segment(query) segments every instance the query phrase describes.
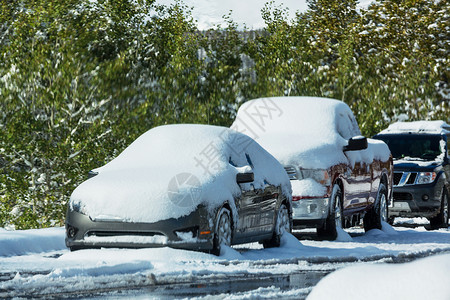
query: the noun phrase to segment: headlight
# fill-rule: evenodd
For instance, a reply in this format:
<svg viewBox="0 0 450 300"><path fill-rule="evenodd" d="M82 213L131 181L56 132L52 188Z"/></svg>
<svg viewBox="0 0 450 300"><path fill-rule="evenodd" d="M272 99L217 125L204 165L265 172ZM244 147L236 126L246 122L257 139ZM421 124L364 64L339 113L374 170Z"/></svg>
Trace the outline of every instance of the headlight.
<svg viewBox="0 0 450 300"><path fill-rule="evenodd" d="M420 172L419 174L418 172L418 177L416 181L417 184L427 184L432 182L436 179L437 175L435 172Z"/></svg>
<svg viewBox="0 0 450 300"><path fill-rule="evenodd" d="M77 212L82 214L87 215L87 214L86 210L84 206L82 206L80 202L71 202L73 201L69 202L69 209L72 211Z"/></svg>
<svg viewBox="0 0 450 300"><path fill-rule="evenodd" d="M312 178L319 183L325 186L330 186L331 184L331 179L330 179L328 171L323 169L307 169L299 168L298 177L299 181L300 180L308 178Z"/></svg>

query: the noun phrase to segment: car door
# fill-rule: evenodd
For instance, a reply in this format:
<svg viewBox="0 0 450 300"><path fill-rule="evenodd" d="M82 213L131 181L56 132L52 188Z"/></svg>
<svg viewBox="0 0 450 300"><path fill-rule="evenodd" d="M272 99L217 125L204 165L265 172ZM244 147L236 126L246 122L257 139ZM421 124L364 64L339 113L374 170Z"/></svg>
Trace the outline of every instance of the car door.
<svg viewBox="0 0 450 300"><path fill-rule="evenodd" d="M444 157L447 157L444 160L443 168L447 179L447 181L449 184L448 186L450 186L450 139L450 134L445 135L447 136L443 136L443 140L444 139L446 139L446 146L445 145L445 140L444 141L444 147L446 147L444 150ZM449 188L448 192L450 193L450 187Z"/></svg>
<svg viewBox="0 0 450 300"><path fill-rule="evenodd" d="M276 203L278 196L278 189L267 182L266 181L264 187L255 187L255 184L250 182L239 184L242 191L241 197L235 201L238 209L239 217L239 221L237 225L235 238L238 240L243 239L249 236L255 236L264 234L273 230L274 214ZM251 168L254 171L252 160L249 154L245 152L245 160ZM258 177L256 173L254 177Z"/></svg>
<svg viewBox="0 0 450 300"><path fill-rule="evenodd" d="M344 175L344 209L351 211L357 211L365 208L366 207L370 197L372 188L372 167L370 163L367 163L361 160L363 156L362 150L352 151L344 152L348 159L347 169ZM353 137L362 135L353 114L347 113L338 113L337 128L338 132L344 139L348 140Z"/></svg>
<svg viewBox="0 0 450 300"><path fill-rule="evenodd" d="M258 198L258 192L255 188L253 183L249 182L250 183L238 183L239 187L241 190L241 195L235 199L235 203L237 211L237 219L234 239L238 242L243 239L252 232L252 228L254 219L251 215L253 210L253 199ZM235 167L241 169L247 165L245 161L240 157L230 157L230 164Z"/></svg>

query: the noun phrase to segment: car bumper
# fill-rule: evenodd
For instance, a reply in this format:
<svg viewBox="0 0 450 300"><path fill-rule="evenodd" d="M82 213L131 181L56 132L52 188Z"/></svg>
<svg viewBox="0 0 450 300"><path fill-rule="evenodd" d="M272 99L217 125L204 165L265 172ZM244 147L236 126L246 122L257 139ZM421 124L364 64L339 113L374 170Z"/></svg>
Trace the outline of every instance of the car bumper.
<svg viewBox="0 0 450 300"><path fill-rule="evenodd" d="M296 229L302 228L322 226L324 223L328 215L328 208L329 198L325 197L326 198L317 198L301 199L297 201L293 201L292 207L293 215L293 227Z"/></svg>
<svg viewBox="0 0 450 300"><path fill-rule="evenodd" d="M430 218L435 216L439 213L441 205L441 189L429 184L427 185L418 185L412 186L394 187L393 194L393 200L391 205L389 208L389 217L423 217Z"/></svg>
<svg viewBox="0 0 450 300"><path fill-rule="evenodd" d="M75 211L68 211L66 221L66 246L73 249L111 247L118 248L127 248L168 247L195 250L210 250L213 246L213 229L210 230L206 209L198 209L187 216L176 219L169 219L151 223L135 223L115 221L93 221L90 217Z"/></svg>

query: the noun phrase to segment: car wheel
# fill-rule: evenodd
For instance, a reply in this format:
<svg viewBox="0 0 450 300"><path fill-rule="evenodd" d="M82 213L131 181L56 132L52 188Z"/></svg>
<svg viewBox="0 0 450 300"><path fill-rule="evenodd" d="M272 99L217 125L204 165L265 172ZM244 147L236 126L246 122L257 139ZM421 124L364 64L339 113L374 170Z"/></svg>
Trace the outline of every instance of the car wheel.
<svg viewBox="0 0 450 300"><path fill-rule="evenodd" d="M441 203L441 208L439 213L437 216L430 219L430 225L431 229L446 228L449 226L449 205L448 196L445 190L444 190Z"/></svg>
<svg viewBox="0 0 450 300"><path fill-rule="evenodd" d="M222 208L220 211L216 222L213 246L211 253L216 255L220 255L220 252L222 245L229 246L231 245L232 232L231 217L230 211L226 208Z"/></svg>
<svg viewBox="0 0 450 300"><path fill-rule="evenodd" d="M279 247L280 245L282 235L286 232L291 232L291 220L289 215L289 211L285 205L286 204L281 204L280 208L279 208L275 225L272 239L263 242L263 244L264 248Z"/></svg>
<svg viewBox="0 0 450 300"><path fill-rule="evenodd" d="M388 212L387 193L387 189L384 183L381 183L378 190L377 197L373 206L370 211L368 211L364 217L363 222L365 231L368 231L372 229L382 229L382 221L384 222L388 221Z"/></svg>
<svg viewBox="0 0 450 300"><path fill-rule="evenodd" d="M342 196L342 192L340 187L336 183L333 187L330 206L331 208L325 223L322 227L317 228L317 233L319 237L328 238L334 241L337 237L337 228L343 228L343 219Z"/></svg>

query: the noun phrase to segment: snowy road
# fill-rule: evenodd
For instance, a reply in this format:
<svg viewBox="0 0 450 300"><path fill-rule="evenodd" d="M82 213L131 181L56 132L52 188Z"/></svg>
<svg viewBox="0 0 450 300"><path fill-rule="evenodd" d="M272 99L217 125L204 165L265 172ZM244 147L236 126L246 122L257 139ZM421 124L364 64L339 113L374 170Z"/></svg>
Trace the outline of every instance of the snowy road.
<svg viewBox="0 0 450 300"><path fill-rule="evenodd" d="M251 298L256 295L261 298L305 298L321 278L333 271L361 265L372 266L407 262L441 253L445 263L450 261L450 230L427 231L422 225L413 227L399 226L394 227L384 224L383 230L373 230L366 233L361 228L352 228L340 234L337 241L317 241L309 230L299 231L285 237L280 248L264 249L258 244L247 244L228 248L219 258L209 254L167 248L149 249L107 249L70 252L64 247L64 228L22 231L8 231L0 229L0 298L25 297L66 298L75 297L114 297L169 298L200 297L212 294L222 298L231 296L235 299Z"/></svg>

